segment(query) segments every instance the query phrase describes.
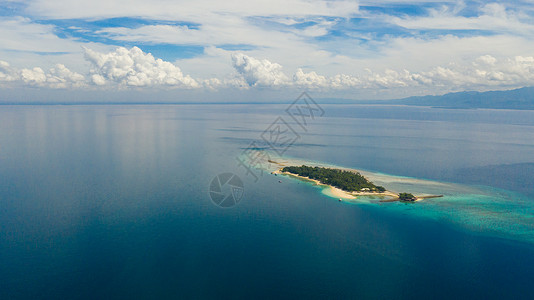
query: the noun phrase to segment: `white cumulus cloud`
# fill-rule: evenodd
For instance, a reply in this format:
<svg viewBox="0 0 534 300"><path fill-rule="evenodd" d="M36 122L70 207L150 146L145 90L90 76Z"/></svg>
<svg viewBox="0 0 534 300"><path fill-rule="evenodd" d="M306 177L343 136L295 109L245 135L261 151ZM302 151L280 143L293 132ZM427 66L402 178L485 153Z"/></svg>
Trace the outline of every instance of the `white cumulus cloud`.
<svg viewBox="0 0 534 300"><path fill-rule="evenodd" d="M245 55L242 53L234 53L232 57L233 66L237 72L241 75L248 85L253 86L280 86L289 84L289 78L283 73L281 64L273 63L266 59L258 59Z"/></svg>
<svg viewBox="0 0 534 300"><path fill-rule="evenodd" d="M465 90L483 90L520 87L534 85L534 56L497 57L487 54L476 57L463 63L453 63L438 65L419 71L404 69L386 69L382 71L366 69L364 73L323 75L314 70L305 71L300 67L289 77L281 64L265 59L260 59L241 53L234 53L226 60L227 66L232 66L235 71L209 78L194 79L188 75L184 75L178 66L170 62L155 58L149 53L145 53L137 47L129 49L119 47L113 51L104 53L85 48L85 58L92 65L86 76L72 71L62 64L58 64L46 71L39 67L17 69L12 67L6 61L0 61L0 83L5 86L12 85L24 85L51 88L86 88L91 85L95 87L117 85L125 87L161 87L189 89L194 88L210 90L230 89L275 88L309 89L323 92L344 90L348 92L357 90L378 91L426 91L436 93Z"/></svg>
<svg viewBox="0 0 534 300"><path fill-rule="evenodd" d="M311 88L313 87L318 88L328 87L329 86L329 82L325 76L318 75L316 72L312 72L306 73L300 68L299 68L293 77L293 81L295 85Z"/></svg>
<svg viewBox="0 0 534 300"><path fill-rule="evenodd" d="M503 86L516 87L534 85L534 57L528 56L520 56L498 59L490 55L483 55L466 64L452 64L445 66L435 66L425 71L415 72L404 69L400 70L387 69L382 72L367 70L367 74L357 76L355 75L339 74L331 76L320 75L314 71L305 72L299 67L290 80L282 71L282 66L267 60L260 60L241 54L233 55L233 65L249 86L268 86L275 87L280 86L322 90L379 89L383 90L392 89L422 87L428 90L435 88L445 90L480 89Z"/></svg>
<svg viewBox="0 0 534 300"><path fill-rule="evenodd" d="M18 75L16 71L17 70L12 69L9 63L4 61L0 61L0 81L13 81L17 79L18 79Z"/></svg>
<svg viewBox="0 0 534 300"><path fill-rule="evenodd" d="M78 87L79 86L83 86L85 83L85 77L78 73L74 72L70 70L62 64L57 64L55 67L50 69L50 72L47 77L47 81L50 86L57 88L64 88L70 86Z"/></svg>
<svg viewBox="0 0 534 300"><path fill-rule="evenodd" d="M46 82L46 75L43 70L39 67L35 67L32 69L26 69L26 68L21 70L21 79L26 83L37 85L40 85Z"/></svg>
<svg viewBox="0 0 534 300"><path fill-rule="evenodd" d="M184 75L179 67L169 62L154 58L152 54L144 52L136 46L130 49L119 47L115 51L108 53L102 53L86 48L85 49L85 58L92 64L91 75L92 82L97 85L102 85L106 82L112 82L127 86L156 86L160 85L167 86L172 86L184 88L196 88L201 86L197 81L188 75Z"/></svg>
<svg viewBox="0 0 534 300"><path fill-rule="evenodd" d="M20 72L20 79L25 83L30 85L43 87L56 88L79 87L85 85L85 77L82 75L72 71L67 68L61 64L57 64L56 66L50 69L48 73L45 73L43 69L39 67L35 67L31 69L24 68Z"/></svg>

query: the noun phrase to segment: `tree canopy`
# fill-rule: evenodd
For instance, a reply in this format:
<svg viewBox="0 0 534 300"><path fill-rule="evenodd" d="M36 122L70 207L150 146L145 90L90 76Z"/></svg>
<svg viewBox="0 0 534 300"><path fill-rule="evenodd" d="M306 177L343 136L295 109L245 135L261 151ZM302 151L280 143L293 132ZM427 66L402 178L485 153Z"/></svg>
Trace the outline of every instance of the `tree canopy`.
<svg viewBox="0 0 534 300"><path fill-rule="evenodd" d="M416 198L413 194L409 193L399 193L399 200L404 201L415 201L416 199Z"/></svg>
<svg viewBox="0 0 534 300"><path fill-rule="evenodd" d="M284 167L282 171L306 177L317 180L322 183L336 187L349 192L360 191L367 189L370 191L384 192L386 190L384 187L375 185L359 173L336 169L320 167L314 167L304 165L300 166L294 166Z"/></svg>

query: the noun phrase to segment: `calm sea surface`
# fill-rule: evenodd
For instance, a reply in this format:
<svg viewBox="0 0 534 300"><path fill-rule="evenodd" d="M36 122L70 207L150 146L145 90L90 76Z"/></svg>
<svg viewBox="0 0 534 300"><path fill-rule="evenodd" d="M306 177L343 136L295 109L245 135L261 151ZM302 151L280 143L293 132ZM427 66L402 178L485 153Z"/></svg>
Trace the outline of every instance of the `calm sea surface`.
<svg viewBox="0 0 534 300"><path fill-rule="evenodd" d="M450 110L422 107L356 105L322 105L326 115L310 120L305 129L295 124L285 112L286 105L242 105L221 105L0 106L0 299L219 298L361 298L450 299L454 297L481 299L499 298L530 299L534 298L534 111L492 110ZM281 115L300 137L283 156L447 184L444 201L412 204L354 204L338 202L311 185L265 172L257 181L235 160L252 142L262 140L262 133ZM209 196L210 182L218 173L233 172L244 182L244 196L236 206L224 209L213 204Z"/></svg>

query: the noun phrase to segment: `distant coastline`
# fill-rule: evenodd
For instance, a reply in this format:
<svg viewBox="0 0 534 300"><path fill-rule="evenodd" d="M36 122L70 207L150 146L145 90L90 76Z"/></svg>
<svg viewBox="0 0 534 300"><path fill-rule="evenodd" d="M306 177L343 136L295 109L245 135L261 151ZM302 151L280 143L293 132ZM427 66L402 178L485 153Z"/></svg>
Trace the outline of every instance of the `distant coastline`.
<svg viewBox="0 0 534 300"><path fill-rule="evenodd" d="M518 89L499 91L488 91L484 92L468 91L452 93L436 96L417 96L394 100L387 100L382 102L382 104L393 104L419 106L428 106L436 108L457 109L502 109L525 110L534 110L534 87L524 87Z"/></svg>

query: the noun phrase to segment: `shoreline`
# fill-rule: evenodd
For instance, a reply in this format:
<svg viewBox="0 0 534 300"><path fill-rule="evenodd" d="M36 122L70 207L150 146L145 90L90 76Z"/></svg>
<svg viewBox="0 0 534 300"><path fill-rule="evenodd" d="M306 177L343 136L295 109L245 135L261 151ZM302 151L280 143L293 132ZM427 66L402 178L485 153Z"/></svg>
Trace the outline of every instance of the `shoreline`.
<svg viewBox="0 0 534 300"><path fill-rule="evenodd" d="M315 185L327 187L330 189L330 193L341 201L344 199L356 199L360 196L368 196L383 197L388 199L382 199L378 201L382 203L399 202L418 202L426 199L439 198L444 196L442 195L432 195L416 196L414 201L400 201L398 193L391 191L387 190L383 192L352 192L346 191L331 185L323 183L318 180L292 173L288 172L283 172L282 169L287 165L274 161L270 160L269 163L274 163L280 166L276 171L271 172L271 174L277 174L294 177L298 179L313 182ZM346 170L352 172L360 172L357 170L343 168L339 170Z"/></svg>
<svg viewBox="0 0 534 300"><path fill-rule="evenodd" d="M333 186L326 184L322 183L318 180L292 173L288 172L282 172L283 167L271 173L276 174L292 176L297 178L315 183L315 185L324 186L330 188L331 194L339 198L346 199L357 199L358 196L371 196L388 197L392 198L385 201L398 201L398 195L390 191L378 192L349 192Z"/></svg>

